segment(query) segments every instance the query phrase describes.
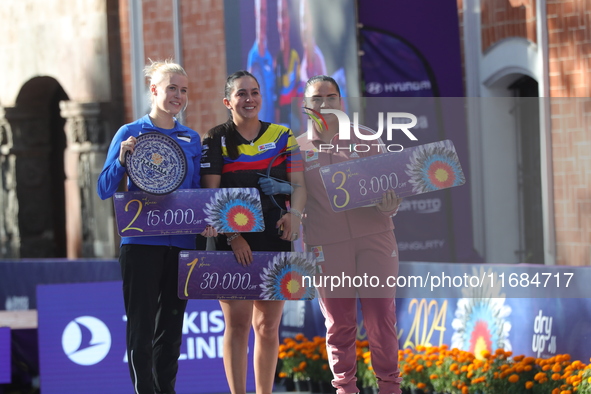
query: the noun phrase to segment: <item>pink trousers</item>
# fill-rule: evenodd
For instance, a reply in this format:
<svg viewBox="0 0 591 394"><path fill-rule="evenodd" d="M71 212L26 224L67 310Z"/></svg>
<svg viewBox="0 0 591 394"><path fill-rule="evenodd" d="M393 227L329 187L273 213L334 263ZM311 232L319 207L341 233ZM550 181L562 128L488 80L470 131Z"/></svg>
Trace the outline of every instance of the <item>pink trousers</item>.
<svg viewBox="0 0 591 394"><path fill-rule="evenodd" d="M327 331L326 339L329 362L334 378L332 382L338 394L347 394L360 392L356 384L356 343L358 323L357 318L357 299L360 299L363 321L371 353L371 363L378 379L379 390L381 394L399 394L401 379L398 366L398 341L396 330L395 288L387 286L388 277L396 277L398 272L398 252L394 232L387 232L327 245L309 246L315 253L322 271L318 276L332 279L324 281L327 286L318 286L320 307L325 319Z"/></svg>

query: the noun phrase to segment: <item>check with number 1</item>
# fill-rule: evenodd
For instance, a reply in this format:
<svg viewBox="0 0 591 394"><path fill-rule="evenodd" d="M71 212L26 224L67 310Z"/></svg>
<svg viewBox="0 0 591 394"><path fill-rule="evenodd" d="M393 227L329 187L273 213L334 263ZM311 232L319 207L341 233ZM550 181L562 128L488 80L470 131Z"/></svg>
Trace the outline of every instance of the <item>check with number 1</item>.
<svg viewBox="0 0 591 394"><path fill-rule="evenodd" d="M319 169L333 211L338 212L379 203L384 192L388 190L394 190L398 197L406 197L463 185L465 178L453 143L448 140L407 148L400 152L386 153L364 158L324 166Z"/></svg>

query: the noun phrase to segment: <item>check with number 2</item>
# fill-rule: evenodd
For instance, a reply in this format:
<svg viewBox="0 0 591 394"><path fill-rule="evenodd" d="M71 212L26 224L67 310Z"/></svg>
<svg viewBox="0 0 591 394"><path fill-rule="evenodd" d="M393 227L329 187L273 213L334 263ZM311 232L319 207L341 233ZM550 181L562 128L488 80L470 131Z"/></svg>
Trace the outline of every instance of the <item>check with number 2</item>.
<svg viewBox="0 0 591 394"><path fill-rule="evenodd" d="M386 153L360 159L343 162L321 167L320 172L333 211L338 212L379 203L387 190L394 190L398 197L406 197L463 185L465 178L453 143L449 139L423 145L407 148L400 152Z"/></svg>
<svg viewBox="0 0 591 394"><path fill-rule="evenodd" d="M205 229L206 225L211 225L220 232L260 232L264 230L264 224L259 192L256 188L220 188L218 189L181 189L165 195L155 195L140 191L132 191L115 193L113 197L116 218L119 235L128 237L143 236L193 234L199 233Z"/></svg>

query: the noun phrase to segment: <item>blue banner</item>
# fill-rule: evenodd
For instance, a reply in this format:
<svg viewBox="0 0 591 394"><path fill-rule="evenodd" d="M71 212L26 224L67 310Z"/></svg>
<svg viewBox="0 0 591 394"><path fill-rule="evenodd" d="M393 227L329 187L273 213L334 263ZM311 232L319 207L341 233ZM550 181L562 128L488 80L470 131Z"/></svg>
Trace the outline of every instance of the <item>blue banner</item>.
<svg viewBox="0 0 591 394"><path fill-rule="evenodd" d="M499 348L512 351L514 355L523 355L544 358L548 358L558 354L570 354L572 360L580 360L586 364L591 354L591 347L588 328L591 324L591 302L587 299L557 299L553 298L537 299L473 298L450 299L413 298L411 299L397 299L398 334L401 348L415 348L419 345L430 346L439 346L444 344L479 355L484 350L491 352Z"/></svg>
<svg viewBox="0 0 591 394"><path fill-rule="evenodd" d="M95 283L54 285L42 285L37 288L39 329L39 347L41 390L44 394L61 393L79 393L83 386L86 394L133 392L126 356L125 334L126 328L121 281ZM189 300L186 312L176 389L178 394L215 393L229 392L223 365L223 338L224 324L223 315L218 302L211 300ZM249 357L247 390L254 391L253 364ZM253 335L248 348L253 349Z"/></svg>
<svg viewBox="0 0 591 394"><path fill-rule="evenodd" d="M517 354L545 358L557 354L569 353L572 358L587 362L591 354L588 328L591 324L591 291L587 284L591 282L591 269L587 267L553 267L529 265L499 265L423 263L401 263L397 293L397 328L401 348L415 348L419 345L446 345L479 354L482 350L493 351L499 347ZM38 286L39 350L42 393L78 393L83 384L87 393L118 392L131 385L125 355L125 317L122 299L121 282L109 282ZM177 387L178 394L228 392L222 361L223 316L217 300L190 300L186 311ZM324 319L316 299L311 301L286 301L280 329L280 340L302 333L308 337L325 336ZM249 364L249 390L254 390L252 368ZM360 323L359 339L364 339L365 334Z"/></svg>
<svg viewBox="0 0 591 394"><path fill-rule="evenodd" d="M402 139L389 140L388 143L402 144L407 147L448 139L454 143L468 183L470 180L464 107L461 57L457 5L455 1L441 1L435 2L423 0L392 2L388 7L388 12L384 12L384 3L380 0L368 0L359 3L360 44L362 55L360 59L364 97L407 97L407 110L416 115L419 121L411 130L418 134L418 141L413 142ZM481 262L482 258L473 248L471 201L469 186L405 199L395 220L400 260L409 261ZM365 125L374 128L378 112L393 111L399 109L368 106L365 113ZM434 97L429 103L421 99ZM419 26L429 26L428 30Z"/></svg>
<svg viewBox="0 0 591 394"><path fill-rule="evenodd" d="M6 327L0 327L0 384L7 383L11 383L11 332L10 328Z"/></svg>
<svg viewBox="0 0 591 394"><path fill-rule="evenodd" d="M5 261L0 261L0 310L32 310L37 309L36 300L36 285L41 284L115 281L121 279L120 267L117 260L80 259L76 260L58 259L40 259Z"/></svg>

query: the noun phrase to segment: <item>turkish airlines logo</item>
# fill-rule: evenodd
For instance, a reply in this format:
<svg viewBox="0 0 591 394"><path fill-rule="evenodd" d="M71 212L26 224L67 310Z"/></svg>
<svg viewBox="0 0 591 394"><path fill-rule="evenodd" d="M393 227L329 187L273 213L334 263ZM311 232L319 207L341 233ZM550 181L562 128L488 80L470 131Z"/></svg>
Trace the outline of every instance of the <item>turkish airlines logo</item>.
<svg viewBox="0 0 591 394"><path fill-rule="evenodd" d="M111 345L111 335L107 326L100 320L94 317L88 316L81 316L70 322L66 327L62 335L62 348L70 360L77 364L86 366L96 364L103 360L109 352Z"/></svg>

